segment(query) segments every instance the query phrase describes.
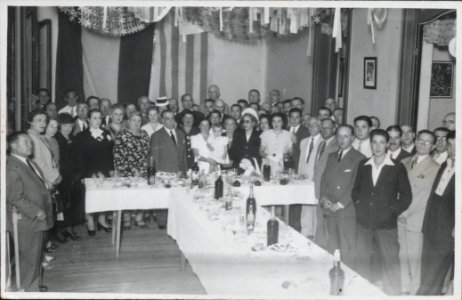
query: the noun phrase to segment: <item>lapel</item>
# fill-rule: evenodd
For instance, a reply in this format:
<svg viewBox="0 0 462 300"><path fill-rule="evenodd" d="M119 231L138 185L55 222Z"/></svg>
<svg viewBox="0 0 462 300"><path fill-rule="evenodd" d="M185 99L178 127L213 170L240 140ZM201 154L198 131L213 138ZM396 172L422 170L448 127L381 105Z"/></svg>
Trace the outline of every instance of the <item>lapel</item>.
<svg viewBox="0 0 462 300"><path fill-rule="evenodd" d="M414 170L412 170L415 175L420 174L426 171L431 165L429 162L431 161L429 160L434 160L430 157L432 156L427 156L426 158L415 166Z"/></svg>
<svg viewBox="0 0 462 300"><path fill-rule="evenodd" d="M17 168L21 170L21 172L26 174L37 184L46 188L46 184L44 180L43 174L41 172L39 167L31 160L28 161L32 164L36 171L40 173L41 178L32 170L31 170L29 166L24 163L14 156L11 155L10 158L16 166Z"/></svg>
<svg viewBox="0 0 462 300"><path fill-rule="evenodd" d="M377 180L375 187L377 187L383 184L382 181L389 177L389 173L391 172L393 166L385 165L382 169ZM372 182L372 174L370 177Z"/></svg>
<svg viewBox="0 0 462 300"><path fill-rule="evenodd" d="M170 131L170 130L165 127L164 127L160 130L162 130L164 137L164 138L171 148L175 148L179 147L179 143L178 132L176 129L172 129L175 130L176 138L175 136L177 145L175 147L175 145L171 138Z"/></svg>

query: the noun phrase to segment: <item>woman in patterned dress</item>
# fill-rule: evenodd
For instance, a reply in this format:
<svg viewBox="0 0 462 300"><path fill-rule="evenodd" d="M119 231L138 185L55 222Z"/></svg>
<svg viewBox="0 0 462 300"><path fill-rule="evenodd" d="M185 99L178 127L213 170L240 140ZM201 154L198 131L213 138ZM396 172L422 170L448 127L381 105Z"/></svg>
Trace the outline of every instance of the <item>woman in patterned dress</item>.
<svg viewBox="0 0 462 300"><path fill-rule="evenodd" d="M127 177L136 177L147 178L147 170L149 165L150 151L149 136L147 132L141 129L142 119L142 115L138 112L133 112L128 120L128 128L117 135L114 148L114 162L115 170L120 176ZM147 226L143 219L143 211L136 211L135 224L143 229L148 227ZM124 214L124 229L130 229L131 221L131 212L127 211Z"/></svg>

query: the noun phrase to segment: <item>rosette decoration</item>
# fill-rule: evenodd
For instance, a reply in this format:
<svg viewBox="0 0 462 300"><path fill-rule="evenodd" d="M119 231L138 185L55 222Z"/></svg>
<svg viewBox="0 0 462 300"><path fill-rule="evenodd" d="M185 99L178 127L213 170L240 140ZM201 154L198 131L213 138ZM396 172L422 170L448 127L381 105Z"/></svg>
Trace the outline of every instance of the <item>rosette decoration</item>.
<svg viewBox="0 0 462 300"><path fill-rule="evenodd" d="M434 44L438 46L448 46L450 42L456 35L456 19L444 19L442 20L436 20L428 24L424 25L423 30L423 38L426 42Z"/></svg>

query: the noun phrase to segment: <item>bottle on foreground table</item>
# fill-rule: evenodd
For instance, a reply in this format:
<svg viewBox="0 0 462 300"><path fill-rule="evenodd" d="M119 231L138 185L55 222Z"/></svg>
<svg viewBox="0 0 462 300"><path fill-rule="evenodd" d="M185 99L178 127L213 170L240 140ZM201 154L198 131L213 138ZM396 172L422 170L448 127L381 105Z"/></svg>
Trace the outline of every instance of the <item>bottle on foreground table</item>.
<svg viewBox="0 0 462 300"><path fill-rule="evenodd" d="M271 211L271 218L268 220L267 225L267 246L278 243L278 237L279 223L276 219L275 214L275 206L272 206Z"/></svg>
<svg viewBox="0 0 462 300"><path fill-rule="evenodd" d="M217 200L223 197L223 181L220 173L219 175L215 182L215 187L214 192L215 190L214 197Z"/></svg>
<svg viewBox="0 0 462 300"><path fill-rule="evenodd" d="M265 161L263 167L263 177L266 182L270 181L271 175L271 167L269 163L268 159L265 159Z"/></svg>
<svg viewBox="0 0 462 300"><path fill-rule="evenodd" d="M331 268L329 272L330 280L330 286L331 288L330 295L342 295L343 291L344 277L344 272L341 268L340 263L340 251L341 250L337 249L334 252L334 264L332 268Z"/></svg>
<svg viewBox="0 0 462 300"><path fill-rule="evenodd" d="M253 191L253 185L251 185L250 188L250 192L246 202L246 218L247 232L249 233L253 232L255 226L256 212L256 199L254 198Z"/></svg>

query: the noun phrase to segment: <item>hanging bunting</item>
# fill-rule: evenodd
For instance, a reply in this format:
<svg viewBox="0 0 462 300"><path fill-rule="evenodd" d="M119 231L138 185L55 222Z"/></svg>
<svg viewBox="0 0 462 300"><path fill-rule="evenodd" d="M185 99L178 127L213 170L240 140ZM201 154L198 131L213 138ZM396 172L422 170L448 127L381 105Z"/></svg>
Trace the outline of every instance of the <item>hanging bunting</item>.
<svg viewBox="0 0 462 300"><path fill-rule="evenodd" d="M341 18L341 8L337 7L339 8L335 8L334 20L333 27L332 37L335 38L335 52L339 52L338 51L342 46L342 37Z"/></svg>

